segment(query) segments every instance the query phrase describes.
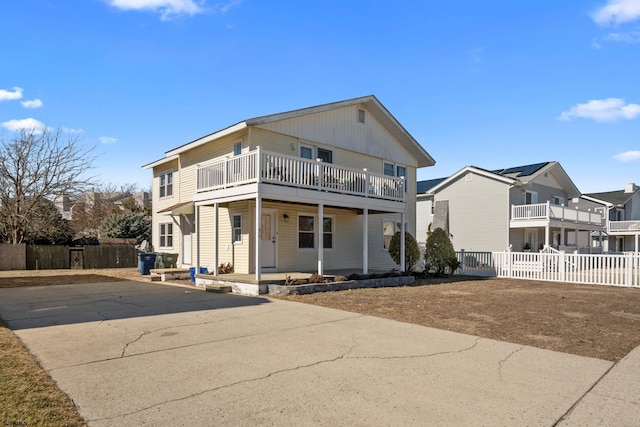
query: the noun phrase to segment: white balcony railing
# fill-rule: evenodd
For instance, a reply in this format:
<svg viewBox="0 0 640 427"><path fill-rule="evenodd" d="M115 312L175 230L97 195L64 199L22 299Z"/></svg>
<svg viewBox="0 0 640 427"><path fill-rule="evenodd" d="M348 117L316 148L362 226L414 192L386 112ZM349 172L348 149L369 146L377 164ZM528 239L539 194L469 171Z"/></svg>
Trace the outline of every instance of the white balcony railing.
<svg viewBox="0 0 640 427"><path fill-rule="evenodd" d="M371 173L364 169L358 169L265 151L259 149L237 156L221 158L197 167L197 192L204 192L252 183L261 182L303 188L399 201L403 201L405 196L404 179Z"/></svg>
<svg viewBox="0 0 640 427"><path fill-rule="evenodd" d="M608 221L607 226L607 230L610 234L623 233L628 233L632 234L636 233L640 233L640 220L632 220L630 221Z"/></svg>
<svg viewBox="0 0 640 427"><path fill-rule="evenodd" d="M597 212L585 211L558 205L554 205L549 202L544 203L523 205L512 205L511 215L511 219L516 221L523 220L537 220L541 219L548 220L554 219L558 220L569 221L575 223L594 225L603 225L603 218L601 214Z"/></svg>

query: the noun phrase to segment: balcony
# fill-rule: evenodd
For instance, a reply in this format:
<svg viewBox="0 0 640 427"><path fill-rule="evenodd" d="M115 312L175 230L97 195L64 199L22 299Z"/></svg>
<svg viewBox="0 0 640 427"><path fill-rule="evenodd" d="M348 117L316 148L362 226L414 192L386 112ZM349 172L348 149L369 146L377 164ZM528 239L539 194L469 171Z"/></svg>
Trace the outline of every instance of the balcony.
<svg viewBox="0 0 640 427"><path fill-rule="evenodd" d="M364 169L357 169L267 151L259 149L236 156L220 158L197 167L197 192L205 192L257 183L263 183L365 197L376 198L393 201L405 201L404 179L371 173Z"/></svg>
<svg viewBox="0 0 640 427"><path fill-rule="evenodd" d="M512 225L517 222L542 222L551 223L551 221L594 226L603 226L603 218L601 214L597 212L579 210L563 206L555 205L547 202L545 203L522 205L512 205L511 214L511 219Z"/></svg>
<svg viewBox="0 0 640 427"><path fill-rule="evenodd" d="M633 235L640 234L640 220L633 220L629 221L608 221L607 226L607 233L611 235Z"/></svg>

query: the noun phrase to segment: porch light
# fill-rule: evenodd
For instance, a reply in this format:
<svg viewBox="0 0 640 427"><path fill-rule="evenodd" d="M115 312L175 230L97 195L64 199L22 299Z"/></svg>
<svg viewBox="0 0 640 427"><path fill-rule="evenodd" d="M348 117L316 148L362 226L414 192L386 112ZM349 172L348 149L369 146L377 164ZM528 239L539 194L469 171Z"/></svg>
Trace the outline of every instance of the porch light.
<svg viewBox="0 0 640 427"><path fill-rule="evenodd" d="M285 213L284 215L283 213L283 218L286 224L287 223L289 222L289 215Z"/></svg>

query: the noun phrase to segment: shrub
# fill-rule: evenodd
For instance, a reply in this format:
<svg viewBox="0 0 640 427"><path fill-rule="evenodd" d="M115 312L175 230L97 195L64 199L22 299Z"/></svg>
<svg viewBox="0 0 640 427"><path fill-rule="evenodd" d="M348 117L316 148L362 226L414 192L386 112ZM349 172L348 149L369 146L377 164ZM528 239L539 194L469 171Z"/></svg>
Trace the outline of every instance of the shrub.
<svg viewBox="0 0 640 427"><path fill-rule="evenodd" d="M409 233L405 231L405 269L408 271L412 271L415 265L420 258L420 250L416 239ZM400 264L400 254L401 250L400 246L401 237L401 233L397 232L392 238L389 245L389 253L396 264Z"/></svg>
<svg viewBox="0 0 640 427"><path fill-rule="evenodd" d="M456 255L451 242L446 232L440 228L436 228L429 236L426 243L425 256L425 266L427 271L432 270L437 274L442 275L446 273L448 268L450 274L453 274L460 264L456 257Z"/></svg>

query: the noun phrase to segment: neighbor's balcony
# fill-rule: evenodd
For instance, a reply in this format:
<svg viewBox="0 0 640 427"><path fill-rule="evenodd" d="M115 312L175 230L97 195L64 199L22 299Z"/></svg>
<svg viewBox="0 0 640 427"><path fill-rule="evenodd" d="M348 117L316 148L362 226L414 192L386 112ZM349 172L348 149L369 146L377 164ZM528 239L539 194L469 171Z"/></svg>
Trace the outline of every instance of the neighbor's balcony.
<svg viewBox="0 0 640 427"><path fill-rule="evenodd" d="M629 235L640 234L640 220L631 220L629 221L608 221L607 226L607 233L614 235L622 235L626 234Z"/></svg>
<svg viewBox="0 0 640 427"><path fill-rule="evenodd" d="M600 213L575 209L564 206L555 205L548 202L544 203L523 205L512 205L511 214L511 221L517 221L540 220L556 220L565 221L577 224L582 224L602 226L603 222L603 218Z"/></svg>
<svg viewBox="0 0 640 427"><path fill-rule="evenodd" d="M364 169L358 169L270 152L259 149L237 156L220 158L197 167L197 192L204 192L260 182L307 189L399 201L404 201L405 193L404 188L405 184L404 179L371 173Z"/></svg>

